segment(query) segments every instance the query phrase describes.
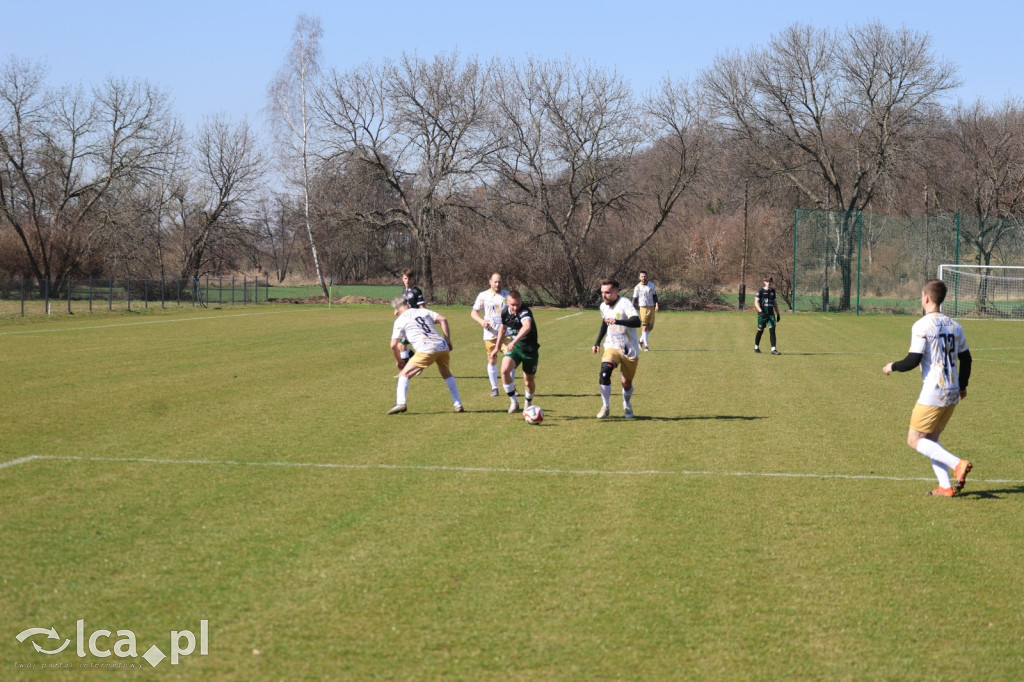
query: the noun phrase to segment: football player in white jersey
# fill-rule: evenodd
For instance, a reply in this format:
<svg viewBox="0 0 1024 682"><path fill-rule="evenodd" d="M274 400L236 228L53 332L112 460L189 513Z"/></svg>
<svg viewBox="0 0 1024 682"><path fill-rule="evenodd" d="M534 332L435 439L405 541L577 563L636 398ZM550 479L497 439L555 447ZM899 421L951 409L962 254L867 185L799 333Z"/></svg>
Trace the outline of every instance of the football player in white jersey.
<svg viewBox="0 0 1024 682"><path fill-rule="evenodd" d="M393 325L390 346L400 370L398 377L396 405L388 411L388 415L406 412L407 393L410 379L435 363L451 395L455 412L464 412L456 382L449 368L452 347L448 322L444 316L425 308L411 308L409 300L404 295L394 298L392 305L398 316ZM412 347L415 355L403 364L402 351L404 338Z"/></svg>
<svg viewBox="0 0 1024 682"><path fill-rule="evenodd" d="M949 452L939 443L939 438L960 399L966 398L972 363L966 339L960 324L941 312L941 305L946 295L946 284L940 280L934 279L926 282L922 291L921 300L925 315L913 325L911 346L908 354L903 360L889 363L883 367L883 373L889 376L893 371L906 372L920 365L923 377L923 386L911 417L907 441L909 446L930 459L939 484L929 495L952 497L963 489L967 474L972 470L972 463ZM952 483L949 474L950 469L953 473Z"/></svg>
<svg viewBox="0 0 1024 682"><path fill-rule="evenodd" d="M633 381L637 367L639 344L636 331L641 325L640 317L630 300L619 295L619 282L613 279L608 279L601 282L602 302L600 306L602 321L598 337L592 349L594 354L600 352L602 340L604 340L604 349L599 377L599 384L603 405L597 415L600 420L610 415L611 375L614 368L619 367L622 389L624 417L628 419L634 416L631 400L634 388Z"/></svg>
<svg viewBox="0 0 1024 682"><path fill-rule="evenodd" d="M656 315L659 309L657 290L653 282L649 281L647 271L641 270L638 277L639 281L633 290L632 301L634 307L638 310L642 326L642 334L640 338L641 348L645 351L649 351L648 339L650 333L653 329Z"/></svg>
<svg viewBox="0 0 1024 682"><path fill-rule="evenodd" d="M491 397L498 397L498 375L497 354L493 352L496 348L503 351L507 345L507 339L497 339L497 333L501 325L502 314L507 310L507 298L509 291L502 289L502 278L500 273L494 272L489 279L489 288L478 295L471 311L471 318L483 327L483 338L487 355L487 374L491 388Z"/></svg>

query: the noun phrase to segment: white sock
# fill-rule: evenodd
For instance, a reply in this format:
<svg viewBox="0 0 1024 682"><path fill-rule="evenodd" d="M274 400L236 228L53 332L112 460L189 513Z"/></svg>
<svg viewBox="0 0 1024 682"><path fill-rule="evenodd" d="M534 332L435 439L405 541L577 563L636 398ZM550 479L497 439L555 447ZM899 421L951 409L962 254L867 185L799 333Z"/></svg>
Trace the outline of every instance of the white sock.
<svg viewBox="0 0 1024 682"><path fill-rule="evenodd" d="M459 406L461 402L455 378L453 375L444 380L446 384L451 396L454 406Z"/></svg>
<svg viewBox="0 0 1024 682"><path fill-rule="evenodd" d="M610 407L611 385L604 385L599 385L602 400L605 407Z"/></svg>
<svg viewBox="0 0 1024 682"><path fill-rule="evenodd" d="M514 382L507 384L503 384L502 387L504 391L507 395L514 396L515 394L515 386Z"/></svg>
<svg viewBox="0 0 1024 682"><path fill-rule="evenodd" d="M951 485L949 475L949 470L942 464L932 460L932 466L940 487L949 488Z"/></svg>
<svg viewBox="0 0 1024 682"><path fill-rule="evenodd" d="M634 386L627 390L623 388L622 392L623 400L625 404L630 404L631 398L633 394L635 386Z"/></svg>
<svg viewBox="0 0 1024 682"><path fill-rule="evenodd" d="M925 438L921 438L918 442L916 449L919 453L927 457L933 461L941 464L945 466L949 469L953 469L959 464L960 458L946 450L937 442L929 440Z"/></svg>
<svg viewBox="0 0 1024 682"><path fill-rule="evenodd" d="M396 404L403 405L407 403L407 394L409 383L409 378L405 376L399 376L397 386Z"/></svg>
<svg viewBox="0 0 1024 682"><path fill-rule="evenodd" d="M498 367L495 365L488 364L487 369L487 373L490 383L492 389L498 389Z"/></svg>
<svg viewBox="0 0 1024 682"><path fill-rule="evenodd" d="M644 345L648 345L648 337L649 331L645 329L642 333L642 337L641 340Z"/></svg>

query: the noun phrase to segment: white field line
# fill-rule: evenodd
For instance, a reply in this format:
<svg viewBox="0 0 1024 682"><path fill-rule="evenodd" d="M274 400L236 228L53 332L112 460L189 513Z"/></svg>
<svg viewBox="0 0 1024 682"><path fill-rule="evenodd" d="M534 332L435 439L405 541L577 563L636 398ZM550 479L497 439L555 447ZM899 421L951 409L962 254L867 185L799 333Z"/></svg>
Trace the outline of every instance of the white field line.
<svg viewBox="0 0 1024 682"><path fill-rule="evenodd" d="M584 314L585 311L581 311L576 313L556 318L552 321L558 321L571 318L577 316Z"/></svg>
<svg viewBox="0 0 1024 682"><path fill-rule="evenodd" d="M708 470L608 470L539 468L478 467L462 466L428 465L352 464L304 462L255 462L232 460L186 459L181 460L132 457L95 457L52 455L33 455L6 462L0 462L0 469L37 461L56 461L114 463L135 463L163 465L265 467L351 470L410 471L530 475L586 476L635 477L648 476L682 476L733 477L894 481L900 482L933 481L934 477L904 477L871 475L770 472L718 471ZM981 483L1024 484L1024 480L1010 479L983 479L972 477L970 481Z"/></svg>

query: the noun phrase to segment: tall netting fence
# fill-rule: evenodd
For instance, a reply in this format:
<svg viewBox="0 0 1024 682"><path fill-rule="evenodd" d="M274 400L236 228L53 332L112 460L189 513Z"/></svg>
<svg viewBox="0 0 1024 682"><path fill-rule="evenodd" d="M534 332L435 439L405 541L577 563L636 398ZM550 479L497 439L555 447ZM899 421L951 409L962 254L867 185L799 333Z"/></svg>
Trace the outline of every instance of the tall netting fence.
<svg viewBox="0 0 1024 682"><path fill-rule="evenodd" d="M941 264L962 264L1024 265L1024 221L1017 219L981 219L960 214L936 216L887 216L863 212L799 209L794 214L792 301L795 310L908 313L913 314L920 310L920 291L924 282L937 276Z"/></svg>
<svg viewBox="0 0 1024 682"><path fill-rule="evenodd" d="M240 305L254 304L268 301L270 280L240 276L204 276L190 279L151 279L91 278L79 279L67 278L42 282L26 277L0 278L0 317L48 314L69 314L111 311L139 311L151 308Z"/></svg>

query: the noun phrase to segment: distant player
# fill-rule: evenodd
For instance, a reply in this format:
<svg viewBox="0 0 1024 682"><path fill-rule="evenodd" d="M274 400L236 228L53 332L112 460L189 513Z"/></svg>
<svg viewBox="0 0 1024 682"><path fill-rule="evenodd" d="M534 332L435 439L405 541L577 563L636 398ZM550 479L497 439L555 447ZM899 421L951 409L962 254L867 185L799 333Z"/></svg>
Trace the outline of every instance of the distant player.
<svg viewBox="0 0 1024 682"><path fill-rule="evenodd" d="M496 347L500 350L504 350L506 339L496 337L498 329L501 325L501 316L507 309L506 298L509 292L501 288L502 278L500 274L496 272L491 275L489 282L489 288L478 295L471 311L471 317L483 328L483 338L487 355L487 374L490 384L492 397L498 397L498 377L497 354L492 352Z"/></svg>
<svg viewBox="0 0 1024 682"><path fill-rule="evenodd" d="M654 283L648 281L648 273L642 269L639 273L639 283L634 287L632 299L632 303L639 313L642 327L642 334L640 340L640 346L645 351L649 351L648 341L650 332L654 329L655 315L659 308L657 291Z"/></svg>
<svg viewBox="0 0 1024 682"><path fill-rule="evenodd" d="M599 377L599 386L603 405L597 415L598 420L610 415L611 377L614 368L619 367L622 390L624 417L628 419L634 417L631 399L634 390L633 383L638 363L639 344L636 331L641 325L640 318L631 301L619 295L619 282L610 278L601 283L602 302L600 306L602 321L598 337L592 349L594 354L599 353L603 339L604 345Z"/></svg>
<svg viewBox="0 0 1024 682"><path fill-rule="evenodd" d="M404 288L402 296L409 302L409 306L413 309L426 308L426 303L425 298L421 289L415 283L415 275L413 269L407 268L402 271L402 280ZM399 362L399 369L404 368L405 364L412 355L412 351L406 338L400 341L403 345ZM398 313L396 309L395 313L396 317Z"/></svg>
<svg viewBox="0 0 1024 682"><path fill-rule="evenodd" d="M529 307L524 304L520 293L513 289L507 296L507 310L503 313L497 335L500 339L506 335L509 339L501 366L503 389L510 399L509 414L520 411L515 387L513 371L522 363L525 387L525 407L531 406L535 393L535 376L538 368L539 354L538 327ZM496 345L491 352L495 357L499 351Z"/></svg>
<svg viewBox="0 0 1024 682"><path fill-rule="evenodd" d="M455 412L464 412L455 379L449 370L450 354L452 347L448 322L444 316L425 308L411 309L407 298L400 296L393 300L392 305L398 316L394 324L390 344L397 363L401 370L398 375L396 405L388 411L388 415L406 412L409 380L431 365L435 363L446 384L452 399ZM402 339L407 339L416 353L404 364L401 357Z"/></svg>
<svg viewBox="0 0 1024 682"><path fill-rule="evenodd" d="M754 353L761 353L759 346L765 326L769 328L772 355L780 355L776 347L776 326L780 320L780 313L776 299L776 293L773 287L773 279L770 275L764 279L764 286L759 289L755 298L755 307L757 311L757 332L755 338Z"/></svg>
<svg viewBox="0 0 1024 682"><path fill-rule="evenodd" d="M907 442L909 446L930 459L939 484L929 495L952 497L963 489L967 474L972 470L972 463L949 452L939 442L939 438L960 399L967 398L967 388L971 373L972 360L961 325L939 311L947 290L944 281L933 279L925 283L921 296L921 301L925 314L912 326L912 338L909 353L903 360L889 363L883 367L883 374L909 371L920 365L923 377L923 387L911 416ZM948 475L951 469L954 477L952 484Z"/></svg>

